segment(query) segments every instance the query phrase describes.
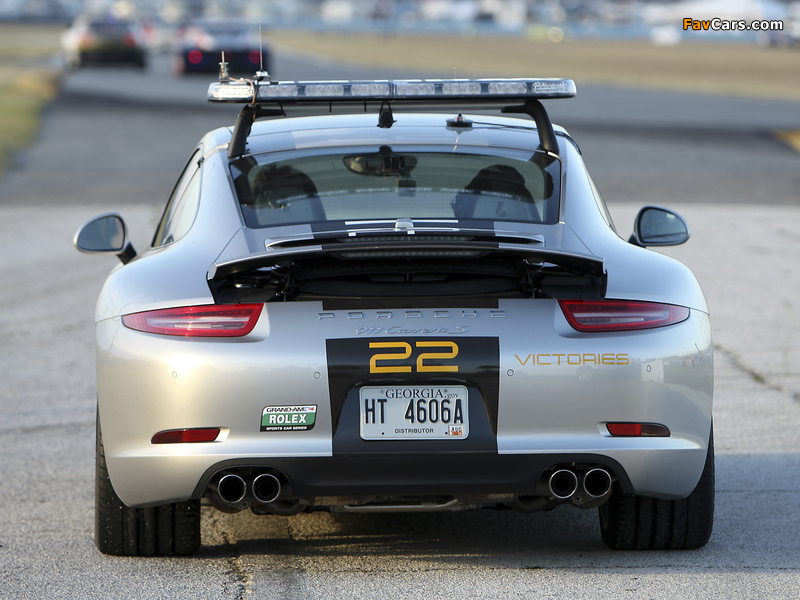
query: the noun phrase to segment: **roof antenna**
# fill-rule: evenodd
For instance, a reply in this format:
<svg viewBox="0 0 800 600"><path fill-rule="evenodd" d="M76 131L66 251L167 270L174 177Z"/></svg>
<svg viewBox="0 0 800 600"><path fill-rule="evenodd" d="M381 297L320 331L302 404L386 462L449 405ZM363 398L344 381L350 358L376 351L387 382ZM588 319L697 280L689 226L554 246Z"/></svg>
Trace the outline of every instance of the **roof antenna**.
<svg viewBox="0 0 800 600"><path fill-rule="evenodd" d="M469 119L465 118L460 111L457 116L453 118L448 118L446 121L448 128L471 128L473 125L473 121Z"/></svg>
<svg viewBox="0 0 800 600"><path fill-rule="evenodd" d="M223 83L229 82L230 76L229 78L228 64L225 60L225 55L223 50L221 53L221 61L219 64L220 69L219 72L219 81Z"/></svg>
<svg viewBox="0 0 800 600"><path fill-rule="evenodd" d="M452 118L448 118L446 121L448 128L454 128L458 129L463 128L471 128L474 123L470 120L465 118L460 110L456 117ZM453 70L454 79L457 79L457 67L454 65Z"/></svg>
<svg viewBox="0 0 800 600"><path fill-rule="evenodd" d="M269 74L264 68L263 59L263 48L262 25L260 20L259 22L259 45L260 65L260 69L256 73L255 80L259 82L266 79L268 83L271 82Z"/></svg>

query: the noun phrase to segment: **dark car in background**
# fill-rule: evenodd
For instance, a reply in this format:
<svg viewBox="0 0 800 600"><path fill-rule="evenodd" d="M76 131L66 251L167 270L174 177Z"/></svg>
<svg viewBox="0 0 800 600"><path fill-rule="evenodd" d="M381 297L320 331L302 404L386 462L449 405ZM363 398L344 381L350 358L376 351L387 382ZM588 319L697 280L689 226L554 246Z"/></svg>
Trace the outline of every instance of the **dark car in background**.
<svg viewBox="0 0 800 600"><path fill-rule="evenodd" d="M204 18L194 20L187 24L178 45L178 51L176 59L176 72L181 73L202 73L217 72L224 52L224 60L228 63L230 72L237 74L250 74L256 70L269 70L269 52L263 45L259 26L257 22L231 19L212 19Z"/></svg>
<svg viewBox="0 0 800 600"><path fill-rule="evenodd" d="M79 67L91 64L131 64L144 69L147 64L147 50L143 28L137 22L118 18L112 15L100 16L90 16L86 15L78 18L69 30L63 34L62 43L67 63L72 67Z"/></svg>

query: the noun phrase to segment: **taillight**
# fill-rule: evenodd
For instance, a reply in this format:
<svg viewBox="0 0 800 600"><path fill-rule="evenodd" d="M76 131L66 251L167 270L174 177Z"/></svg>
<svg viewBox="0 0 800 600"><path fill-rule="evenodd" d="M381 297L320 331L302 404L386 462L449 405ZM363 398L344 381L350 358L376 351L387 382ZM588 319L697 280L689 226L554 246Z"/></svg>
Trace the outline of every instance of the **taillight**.
<svg viewBox="0 0 800 600"><path fill-rule="evenodd" d="M659 303L617 300L590 301L576 300L558 300L561 308L571 327L578 331L585 332L604 332L638 330L654 328L675 324L687 320L691 311L685 307Z"/></svg>
<svg viewBox="0 0 800 600"><path fill-rule="evenodd" d="M236 337L246 335L252 331L258 319L263 306L262 304L240 304L236 305L217 305L182 307L158 310L129 314L122 317L123 324L130 329L157 334L194 337Z"/></svg>
<svg viewBox="0 0 800 600"><path fill-rule="evenodd" d="M183 429L167 430L156 433L151 440L151 444L195 443L212 442L218 438L221 428L193 428L191 429Z"/></svg>
<svg viewBox="0 0 800 600"><path fill-rule="evenodd" d="M189 63L196 65L201 63L203 59L203 53L199 50L193 49L189 51L187 56Z"/></svg>

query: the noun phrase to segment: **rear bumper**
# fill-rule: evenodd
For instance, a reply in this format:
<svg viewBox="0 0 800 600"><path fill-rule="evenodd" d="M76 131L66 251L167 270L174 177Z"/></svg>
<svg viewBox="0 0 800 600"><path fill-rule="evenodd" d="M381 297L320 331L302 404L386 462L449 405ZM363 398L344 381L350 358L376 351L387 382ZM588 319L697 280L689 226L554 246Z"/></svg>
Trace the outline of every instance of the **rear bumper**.
<svg viewBox="0 0 800 600"><path fill-rule="evenodd" d="M461 441L362 441L358 425L358 387L381 379L369 374L370 353L396 352L391 348L370 349L369 342L379 338L360 335L357 327L371 316L365 311L354 318L318 318L312 302L269 305L253 333L235 341L202 340L142 334L122 327L117 319L102 321L97 326L99 414L110 478L117 494L128 506L146 506L201 497L207 484L219 471L279 471L294 496L506 494L537 495L543 475L557 464L583 463L607 467L625 492L664 498L683 498L692 492L702 473L711 426L713 373L708 315L694 311L686 322L659 330L624 335L580 336L568 328L554 302L508 303L493 311L472 310L455 324L469 323L469 335L442 331L442 315L413 310L413 325L391 340L456 340L458 348L459 383L469 388L470 435ZM264 407L299 404L317 406L313 430L271 432L259 430ZM158 431L196 427L220 427L227 433L214 443L150 444ZM611 437L602 424L609 421L661 423L670 428L670 437ZM437 383L452 384L456 376L433 374ZM411 337L424 328L436 329L433 335ZM525 330L525 323L548 325ZM378 366L394 362L378 357Z"/></svg>
<svg viewBox="0 0 800 600"><path fill-rule="evenodd" d="M251 74L260 69L268 70L269 64L269 55L264 51L262 60L255 60L253 54L259 51L255 49L225 50L225 60L228 64L229 71L233 73ZM219 71L222 56L221 52L205 52L196 56L190 56L191 51L184 50L180 55L181 67L184 73L215 73Z"/></svg>
<svg viewBox="0 0 800 600"><path fill-rule="evenodd" d="M336 496L447 496L501 494L532 496L548 496L546 484L549 475L557 469L570 468L580 472L599 467L607 470L623 492L665 498L685 498L697 484L706 457L706 446L666 437L658 446L649 448L643 443L606 452L560 452L529 454L470 453L302 457L224 457L210 455L115 457L114 488L129 506L145 506L202 497L210 481L223 473L236 473L249 482L260 473L273 473L283 482L285 498L306 498Z"/></svg>
<svg viewBox="0 0 800 600"><path fill-rule="evenodd" d="M237 472L247 479L260 472L271 472L279 476L285 487L285 496L297 498L347 496L359 497L376 496L451 496L497 494L520 495L547 495L547 489L543 484L545 475L567 464L588 465L592 467L603 467L615 474L619 474L618 481L624 491L632 494L633 488L623 468L614 460L599 455L498 455L469 453L465 455L415 455L354 457L356 456L270 460L228 461L213 466L206 471L192 494L193 499L202 497L208 483L220 472Z"/></svg>
<svg viewBox="0 0 800 600"><path fill-rule="evenodd" d="M146 60L146 53L142 50L121 48L119 49L114 49L91 51L81 51L79 55L80 62L83 64L95 64L128 63L143 65Z"/></svg>

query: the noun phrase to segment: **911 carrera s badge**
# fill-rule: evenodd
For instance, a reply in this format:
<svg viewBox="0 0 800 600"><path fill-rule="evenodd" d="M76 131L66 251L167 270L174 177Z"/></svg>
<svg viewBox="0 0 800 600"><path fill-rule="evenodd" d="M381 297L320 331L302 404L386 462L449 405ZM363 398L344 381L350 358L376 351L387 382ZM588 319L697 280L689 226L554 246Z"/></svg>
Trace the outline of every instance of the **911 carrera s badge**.
<svg viewBox="0 0 800 600"><path fill-rule="evenodd" d="M264 408L262 412L261 425L260 431L307 431L313 429L316 417L317 405L311 405L307 406L269 406Z"/></svg>

